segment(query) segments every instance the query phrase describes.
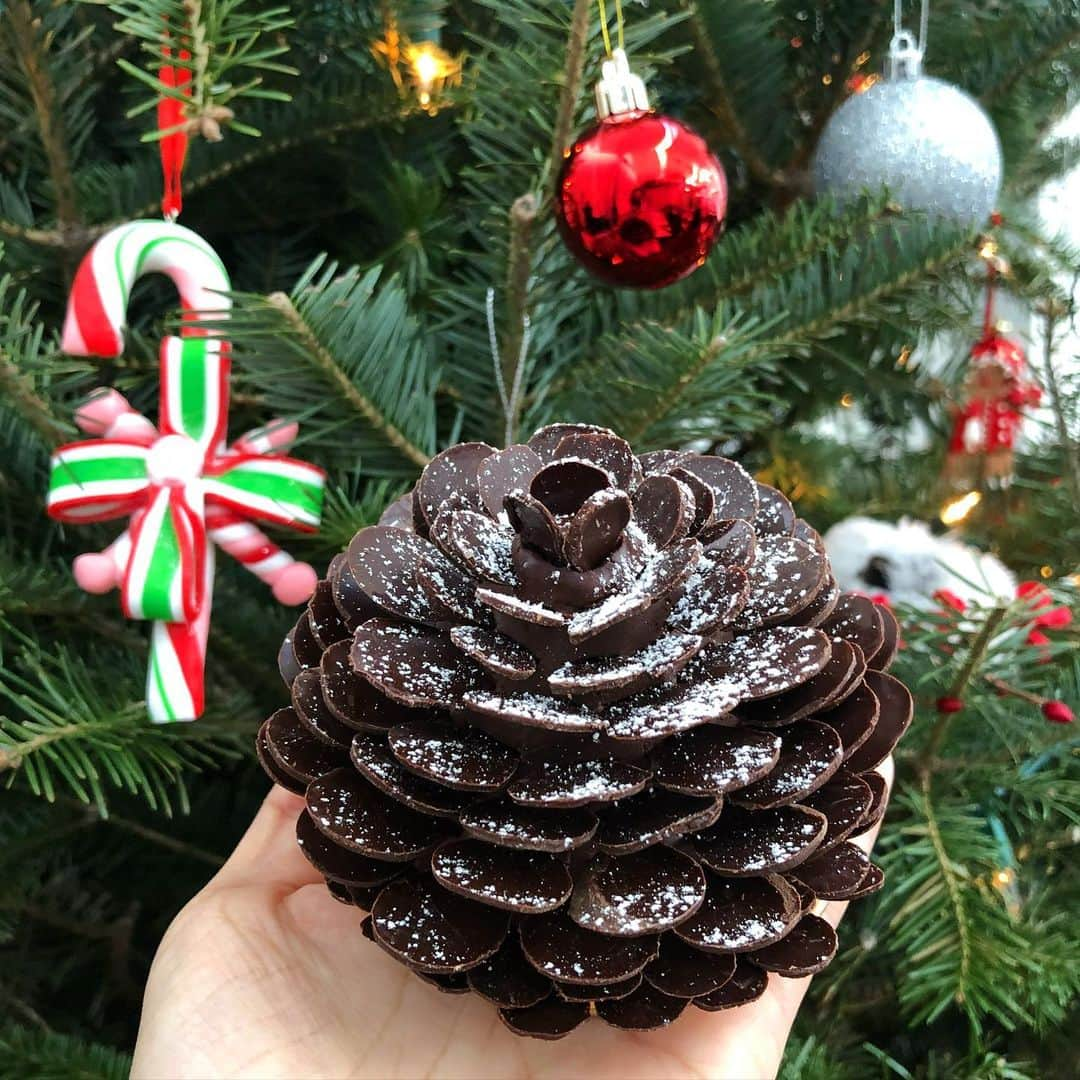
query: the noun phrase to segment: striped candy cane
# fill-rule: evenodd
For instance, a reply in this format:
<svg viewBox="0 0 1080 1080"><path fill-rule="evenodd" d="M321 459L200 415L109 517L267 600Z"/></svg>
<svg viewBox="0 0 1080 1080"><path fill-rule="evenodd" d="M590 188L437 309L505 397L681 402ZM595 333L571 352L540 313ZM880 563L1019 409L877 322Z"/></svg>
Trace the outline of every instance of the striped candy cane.
<svg viewBox="0 0 1080 1080"><path fill-rule="evenodd" d="M80 587L95 593L119 586L125 615L153 620L147 690L148 707L154 721L193 719L204 710L204 670L214 574L215 542L272 587L278 601L299 604L309 598L317 579L310 565L294 561L248 519L254 517L312 531L319 521L324 483L323 471L278 453L296 437L296 425L280 422L252 431L226 447L229 362L227 343L219 337L197 336L192 327L181 337L168 337L162 342L160 423L157 428L113 389L94 397L76 415L81 430L100 438L61 447L54 456L48 504L50 515L68 522L95 521L130 515L129 528L104 551L78 557L74 569ZM77 355L120 355L127 303L134 281L145 272L164 272L176 283L186 317L211 312L227 315L229 280L217 255L198 235L174 223L141 221L112 230L93 247L77 271L64 328L64 348Z"/></svg>

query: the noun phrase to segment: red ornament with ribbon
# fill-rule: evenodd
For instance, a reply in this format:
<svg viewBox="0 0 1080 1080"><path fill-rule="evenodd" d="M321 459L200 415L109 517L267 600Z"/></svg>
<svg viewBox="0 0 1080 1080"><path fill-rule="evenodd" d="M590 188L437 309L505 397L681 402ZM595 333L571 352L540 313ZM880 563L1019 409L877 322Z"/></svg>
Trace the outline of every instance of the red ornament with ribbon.
<svg viewBox="0 0 1080 1080"><path fill-rule="evenodd" d="M968 372L964 387L965 398L953 411L953 426L947 450L944 478L953 488L969 490L978 487L1007 488L1013 478L1015 443L1021 427L1025 409L1039 404L1042 390L1031 374L1024 350L993 325L993 308L996 266L992 258L988 260L988 283L982 335L971 351Z"/></svg>
<svg viewBox="0 0 1080 1080"><path fill-rule="evenodd" d="M172 220L181 208L180 183L187 142L181 104L189 73L164 65L162 83L182 89L179 97L164 96L160 108L165 221L135 221L112 229L96 242L76 270L61 345L70 355L116 357L123 353L127 303L136 280L149 272L166 274L178 289L186 323L180 335L163 339L160 355L160 406L157 426L112 389L98 392L76 413L76 423L91 439L60 446L53 456L46 506L51 517L74 525L128 517L128 527L106 550L77 557L73 572L80 587L95 594L118 588L125 617L153 621L146 693L149 715L156 723L195 719L205 710L204 671L214 576L214 548L221 547L271 587L277 600L290 605L307 601L318 579L310 565L296 561L263 533L254 522L268 522L302 531L314 531L320 518L326 476L321 469L281 453L297 435L297 424L276 421L227 443L230 361L228 341L193 325L195 316L228 317L230 280L220 258L202 237Z"/></svg>

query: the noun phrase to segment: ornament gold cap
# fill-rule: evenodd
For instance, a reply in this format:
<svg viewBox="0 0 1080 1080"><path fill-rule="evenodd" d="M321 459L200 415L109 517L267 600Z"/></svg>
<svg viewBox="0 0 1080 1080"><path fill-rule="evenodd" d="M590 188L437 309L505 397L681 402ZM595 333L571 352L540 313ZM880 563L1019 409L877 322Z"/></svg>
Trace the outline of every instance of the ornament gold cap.
<svg viewBox="0 0 1080 1080"><path fill-rule="evenodd" d="M617 47L602 65L602 76L595 89L597 113L600 120L630 113L648 111L650 107L646 88L643 80L631 72L627 56L623 49Z"/></svg>
<svg viewBox="0 0 1080 1080"><path fill-rule="evenodd" d="M921 46L910 32L902 30L895 34L890 43L888 58L888 78L893 81L918 79L922 74L923 50Z"/></svg>

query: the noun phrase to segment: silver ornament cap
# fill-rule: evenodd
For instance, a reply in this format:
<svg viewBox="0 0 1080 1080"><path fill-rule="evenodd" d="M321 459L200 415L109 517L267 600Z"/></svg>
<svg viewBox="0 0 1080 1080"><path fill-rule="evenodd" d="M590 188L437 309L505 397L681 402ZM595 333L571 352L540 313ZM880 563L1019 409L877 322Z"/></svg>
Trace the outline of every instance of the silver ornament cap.
<svg viewBox="0 0 1080 1080"><path fill-rule="evenodd" d="M848 99L831 117L816 148L813 163L814 191L820 195L832 195L844 204L866 191L876 193L885 187L901 206L975 226L985 222L997 202L1002 176L1002 154L997 134L987 114L974 99L954 85L921 74L922 52L908 33L895 36L890 52L887 78Z"/></svg>
<svg viewBox="0 0 1080 1080"><path fill-rule="evenodd" d="M595 94L598 119L604 120L610 117L631 113L648 111L650 107L645 82L631 71L627 55L623 49L618 48L612 51L610 59L604 61L601 68L602 76L595 88Z"/></svg>

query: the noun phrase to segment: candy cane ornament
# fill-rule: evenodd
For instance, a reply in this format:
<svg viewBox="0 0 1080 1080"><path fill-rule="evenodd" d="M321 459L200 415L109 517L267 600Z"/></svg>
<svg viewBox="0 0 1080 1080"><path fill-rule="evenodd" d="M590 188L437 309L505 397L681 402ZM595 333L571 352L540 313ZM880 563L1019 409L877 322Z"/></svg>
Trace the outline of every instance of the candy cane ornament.
<svg viewBox="0 0 1080 1080"><path fill-rule="evenodd" d="M221 547L269 585L282 604L303 603L318 581L314 570L276 546L250 519L270 521L308 532L318 526L325 480L322 470L279 452L295 439L298 426L278 420L225 445L230 361L227 341L189 327L178 337L165 337L161 350L161 406L158 426L142 416L114 389L95 395L75 416L80 429L96 438L60 447L53 458L47 509L52 517L72 524L130 517L128 529L104 551L80 556L74 566L76 581L86 591L98 593L120 588L122 609L128 617L153 620L147 688L148 709L155 722L193 719L203 712L205 658L214 574L214 545ZM229 279L217 255L196 233L170 222L138 221L112 230L96 243L77 270L64 328L63 347L75 355L117 356L122 352L127 300L135 280L145 273L163 272L177 284L185 319L209 313L227 316Z"/></svg>

